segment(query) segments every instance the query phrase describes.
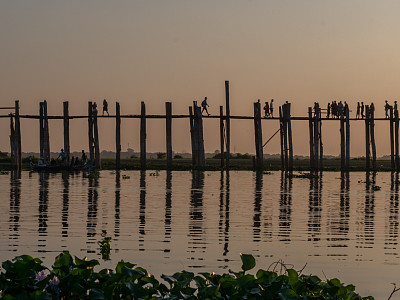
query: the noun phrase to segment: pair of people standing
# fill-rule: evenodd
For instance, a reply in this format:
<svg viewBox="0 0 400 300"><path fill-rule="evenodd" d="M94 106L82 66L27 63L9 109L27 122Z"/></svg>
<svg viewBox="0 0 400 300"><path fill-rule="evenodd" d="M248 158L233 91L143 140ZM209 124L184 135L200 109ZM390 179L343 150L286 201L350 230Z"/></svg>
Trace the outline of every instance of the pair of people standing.
<svg viewBox="0 0 400 300"><path fill-rule="evenodd" d="M270 99L272 100L268 103L269 102L265 102L264 108L263 108L265 113L265 117L272 117L273 119L274 103L273 105L274 99Z"/></svg>

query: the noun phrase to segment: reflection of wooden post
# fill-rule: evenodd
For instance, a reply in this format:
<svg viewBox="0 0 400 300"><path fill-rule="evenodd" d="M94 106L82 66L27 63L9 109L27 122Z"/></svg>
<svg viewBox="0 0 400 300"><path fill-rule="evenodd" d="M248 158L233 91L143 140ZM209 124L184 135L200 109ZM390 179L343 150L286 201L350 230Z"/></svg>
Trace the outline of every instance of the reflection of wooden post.
<svg viewBox="0 0 400 300"><path fill-rule="evenodd" d="M142 100L141 105L141 116L140 121L141 119L140 128L140 159L141 169L144 170L146 169L146 113L145 104Z"/></svg>
<svg viewBox="0 0 400 300"><path fill-rule="evenodd" d="M171 102L167 102L165 103L166 113L166 156L167 166L169 169L172 165L172 104Z"/></svg>
<svg viewBox="0 0 400 300"><path fill-rule="evenodd" d="M119 102L116 102L116 169L119 170L120 168L120 163L121 145L121 134L120 130L121 126L120 107L120 106Z"/></svg>
<svg viewBox="0 0 400 300"><path fill-rule="evenodd" d="M16 160L17 170L20 171L22 167L22 158L21 139L20 121L19 106L19 100L16 100L15 103L15 142L16 156Z"/></svg>
<svg viewBox="0 0 400 300"><path fill-rule="evenodd" d="M261 107L259 102L255 102L254 105L254 122L255 138L256 158L256 163L255 165L257 169L261 169L263 166L263 152L262 137L261 116Z"/></svg>
<svg viewBox="0 0 400 300"><path fill-rule="evenodd" d="M88 103L88 132L89 150L89 155L90 163L92 164L94 160L94 146L93 127L93 108L92 103L90 100Z"/></svg>
<svg viewBox="0 0 400 300"><path fill-rule="evenodd" d="M64 120L63 118L64 124L63 122L64 128L64 150L66 154L66 163L67 167L69 165L70 157L70 149L69 130L69 105L68 101L64 101L63 104L63 110Z"/></svg>
<svg viewBox="0 0 400 300"><path fill-rule="evenodd" d="M367 105L365 105L365 133L366 151L366 170L369 170L370 168L370 135L369 116L369 106Z"/></svg>
<svg viewBox="0 0 400 300"><path fill-rule="evenodd" d="M372 166L375 171L376 169L376 148L374 134L374 108L370 109L370 138L372 154Z"/></svg>
<svg viewBox="0 0 400 300"><path fill-rule="evenodd" d="M98 112L96 108L93 112L93 124L94 140L95 158L96 166L97 168L101 168L101 160L100 155L99 140L98 127L97 114Z"/></svg>
<svg viewBox="0 0 400 300"><path fill-rule="evenodd" d="M279 110L280 128L280 150L281 166L281 170L284 170L285 165L284 160L284 135L283 130L284 132L283 125L283 121L282 108L283 107L279 106Z"/></svg>
<svg viewBox="0 0 400 300"><path fill-rule="evenodd" d="M191 141L192 159L192 166L195 166L196 164L196 153L195 140L194 127L194 123L193 108L191 105L189 108L189 112L190 130Z"/></svg>
<svg viewBox="0 0 400 300"><path fill-rule="evenodd" d="M291 119L291 115L290 111L291 105L290 103L287 103L287 123L288 137L289 155L289 171L293 171L293 147L292 138Z"/></svg>
<svg viewBox="0 0 400 300"><path fill-rule="evenodd" d="M394 150L394 131L393 124L394 126L393 113L393 106L390 106L390 119L389 123L390 137L390 141L391 159L391 169L394 170L395 168Z"/></svg>
<svg viewBox="0 0 400 300"><path fill-rule="evenodd" d="M230 166L230 121L230 115L229 96L229 81L225 81L225 85L226 105L226 150L226 154L227 152L226 161L226 169L229 170Z"/></svg>
<svg viewBox="0 0 400 300"><path fill-rule="evenodd" d="M223 106L220 106L220 143L221 161L221 168L225 167L224 166L224 130L223 110Z"/></svg>
<svg viewBox="0 0 400 300"><path fill-rule="evenodd" d="M395 160L396 170L398 171L400 170L399 153L399 117L398 110L397 110L394 112L395 122Z"/></svg>
<svg viewBox="0 0 400 300"><path fill-rule="evenodd" d="M315 171L315 167L314 144L314 133L313 126L312 109L310 106L308 109L309 127L309 140L310 158L310 169L313 171Z"/></svg>
<svg viewBox="0 0 400 300"><path fill-rule="evenodd" d="M345 126L346 132L346 141L345 146L346 158L345 162L347 171L350 167L350 124L349 113L349 109L347 108L345 112L346 116L346 122Z"/></svg>

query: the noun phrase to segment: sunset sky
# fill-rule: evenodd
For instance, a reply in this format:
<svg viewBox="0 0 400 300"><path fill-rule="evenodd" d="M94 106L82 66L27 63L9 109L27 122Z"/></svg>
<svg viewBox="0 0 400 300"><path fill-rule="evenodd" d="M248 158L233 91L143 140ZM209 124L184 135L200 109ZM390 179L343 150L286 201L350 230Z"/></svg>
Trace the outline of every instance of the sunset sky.
<svg viewBox="0 0 400 300"><path fill-rule="evenodd" d="M384 101L400 100L400 17L400 1L359 0L355 1L257 0L242 1L230 0L107 1L103 0L69 1L20 0L0 2L0 106L10 106L19 98L22 114L38 114L40 101L47 99L50 114L62 115L62 101L70 101L70 115L81 115L87 113L87 101L96 101L99 105L104 98L108 100L111 114L115 114L115 101L120 101L122 114L139 114L140 102L145 101L148 114L162 114L165 110L164 101L173 101L173 114L186 114L193 100L201 101L207 95L211 114L219 114L219 105L225 105L224 81L229 79L231 88L231 115L252 115L253 101L274 99L277 106L288 100L292 103L292 115L305 116L308 108L317 100L324 107L331 100L343 100L349 103L354 115L356 101L375 102L377 116L382 118ZM232 121L232 151L255 153L253 121ZM165 126L162 120L148 120L148 152L165 151ZM35 120L22 120L22 150L39 152L39 122ZM190 151L189 120L173 120L173 150L177 152ZM129 147L139 151L139 120L122 120L122 151ZM88 150L86 120L71 120L71 151ZM339 122L323 123L323 138L326 154L339 155ZM115 121L101 119L100 124L100 146L102 150L115 150ZM295 122L294 131L294 154L308 154L308 139L307 122ZM205 146L208 153L219 148L218 120L206 119L205 124ZM351 156L364 155L364 129L362 121L351 125L352 142ZM377 149L378 156L390 153L388 145L389 136L388 123L380 121L376 127ZM51 151L59 151L63 142L62 121L50 121ZM0 150L9 151L9 119L0 119ZM265 121L263 125L263 140L267 140L278 129L278 122ZM279 140L277 136L263 151L270 154L279 152ZM10 111L0 111L4 115Z"/></svg>

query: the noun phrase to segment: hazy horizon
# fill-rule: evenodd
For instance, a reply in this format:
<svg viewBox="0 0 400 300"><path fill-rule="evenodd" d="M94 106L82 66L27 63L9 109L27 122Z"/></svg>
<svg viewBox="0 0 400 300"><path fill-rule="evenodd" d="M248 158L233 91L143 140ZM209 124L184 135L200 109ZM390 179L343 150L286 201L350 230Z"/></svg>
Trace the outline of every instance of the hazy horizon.
<svg viewBox="0 0 400 300"><path fill-rule="evenodd" d="M193 100L201 101L207 95L212 115L219 114L219 106L225 104L224 81L230 80L231 115L253 115L253 101L275 99L275 108L287 101L292 102L293 116L306 116L308 107L317 101L324 107L331 100L347 101L354 114L357 101L374 102L377 117L384 117L383 105L386 98L391 104L400 94L400 88L397 83L400 72L400 38L398 34L400 1L377 2L370 0L319 2L307 0L291 1L287 0L215 1L124 1L102 2L93 0L60 2L47 0L29 1L0 1L0 36L2 40L0 51L0 106L11 106L16 98L20 100L22 114L38 114L40 101L48 100L49 115L62 114L62 101L70 101L70 115L86 114L88 101L96 101L100 108L103 98L108 100L110 113L115 114L115 101L121 102L121 114L139 114L141 101L145 101L147 114L163 114L165 110L164 102L172 101L174 114L186 114ZM254 153L253 121L233 120L231 147L234 152ZM164 120L147 120L148 152L165 152ZM340 152L339 122L324 122L322 131L325 154L337 156ZM22 120L22 148L24 152L39 151L39 122L35 120ZM177 152L190 152L189 120L173 120L173 150ZM122 120L122 149L139 149L139 120ZM88 148L86 120L71 120L71 151ZM294 128L294 155L308 155L307 121L296 121ZM103 119L99 121L101 150L115 150L115 121ZM219 148L219 120L206 119L204 132L206 153ZM364 123L358 122L351 125L351 157L364 155ZM377 156L390 154L388 123L376 122ZM52 152L63 147L62 120L50 120L50 139ZM9 119L0 119L0 151L9 151ZM277 122L263 122L263 141L267 140L280 126ZM275 137L264 150L265 154L279 153L279 138Z"/></svg>

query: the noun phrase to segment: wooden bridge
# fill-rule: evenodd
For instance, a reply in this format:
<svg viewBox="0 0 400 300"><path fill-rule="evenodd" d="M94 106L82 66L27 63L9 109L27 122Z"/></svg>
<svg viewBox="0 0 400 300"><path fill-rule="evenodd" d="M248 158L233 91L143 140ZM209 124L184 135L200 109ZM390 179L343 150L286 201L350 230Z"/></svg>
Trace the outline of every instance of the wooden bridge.
<svg viewBox="0 0 400 300"><path fill-rule="evenodd" d="M47 111L47 101L40 102L39 115L20 115L18 99L13 107L4 107L0 109L14 109L13 113L6 115L0 115L0 118L10 118L10 137L11 157L14 168L20 170L22 166L21 141L21 134L20 125L21 119L38 119L40 126L40 158L50 158L49 128L48 119L60 119L64 121L64 148L69 162L70 156L69 125L70 120L83 118L88 120L89 159L92 163L96 162L96 166L101 167L98 125L98 118L110 118L115 119L116 125L115 144L116 154L116 168L120 169L121 137L121 119L140 119L140 164L142 169L146 169L146 123L148 119L166 119L166 160L168 169L172 167L172 119L189 119L190 123L191 148L192 152L192 166L198 168L205 168L205 157L203 131L203 119L214 118L220 119L220 151L226 155L221 155L221 168L230 169L230 119L254 120L254 137L256 154L254 158L254 167L261 170L264 164L263 153L263 148L269 141L263 144L262 128L261 123L265 121L279 121L280 126L278 131L273 135L280 133L280 153L282 170L293 171L292 121L308 121L309 132L310 168L313 171L323 170L322 121L333 121L340 122L340 144L341 170L348 170L350 166L350 121L362 121L365 125L365 170L376 170L375 121L383 121L390 122L391 169L400 171L399 154L399 113L390 106L390 118L374 118L374 110L365 104L365 119L349 118L349 109L345 108L343 114L337 118L322 118L322 110L316 102L313 107L308 107L308 117L299 117L291 116L291 104L287 102L279 107L279 117L263 118L260 102L254 102L254 116L236 116L230 115L229 102L229 81L225 81L225 94L226 98L225 111L223 106L220 106L220 115L202 116L201 108L195 102L189 108L188 115L172 115L172 102L165 102L165 115L147 115L145 103L141 102L141 114L134 114L120 115L120 103L116 102L116 115L99 116L93 106L92 102L88 102L88 108L87 115L69 116L69 101L63 102L63 115L48 116Z"/></svg>

